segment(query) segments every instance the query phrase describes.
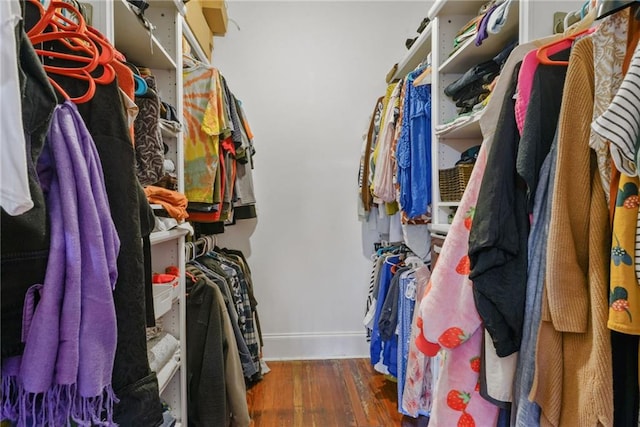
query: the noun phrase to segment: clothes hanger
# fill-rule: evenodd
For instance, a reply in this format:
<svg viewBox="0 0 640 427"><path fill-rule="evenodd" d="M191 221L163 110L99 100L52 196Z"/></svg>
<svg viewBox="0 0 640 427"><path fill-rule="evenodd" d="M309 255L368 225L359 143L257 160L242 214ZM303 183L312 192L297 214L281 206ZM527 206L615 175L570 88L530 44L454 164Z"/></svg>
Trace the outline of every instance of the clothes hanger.
<svg viewBox="0 0 640 427"><path fill-rule="evenodd" d="M571 11L566 14L564 20L564 29L567 29L572 25L580 21L582 18L579 17L579 12L580 11L576 10L575 11Z"/></svg>
<svg viewBox="0 0 640 427"><path fill-rule="evenodd" d="M214 67L184 52L182 56L183 60L183 65L186 69L187 68L203 67L211 69Z"/></svg>
<svg viewBox="0 0 640 427"><path fill-rule="evenodd" d="M407 256L404 261L405 265L406 265L414 269L424 265L424 261L420 258L414 254L410 254L412 255Z"/></svg>
<svg viewBox="0 0 640 427"><path fill-rule="evenodd" d="M45 25L48 20L49 24L53 31L59 31L76 32L88 37L94 44L98 52L98 63L105 68L102 76L95 78L97 83L104 84L111 83L115 77L115 72L109 64L115 59L115 50L108 40L97 30L93 27L87 26L84 17L75 4L75 0L53 2L47 10L41 20ZM61 38L60 42L66 45L70 50L75 51L82 49L86 45L75 46L68 42L66 38ZM75 21L64 15L64 11L69 11L76 19ZM90 54L95 55L95 48L87 51ZM34 36L37 28L30 30ZM40 24L39 28L44 24Z"/></svg>
<svg viewBox="0 0 640 427"><path fill-rule="evenodd" d="M592 26L595 21L596 14L595 1L585 3L579 11L583 11L585 5L589 6L589 10L582 19L568 28L565 27L565 31L562 37L540 47L537 51L537 58L540 63L546 65L561 65L568 66L568 61L557 61L550 59L550 55L571 47L577 38L594 32L596 28Z"/></svg>
<svg viewBox="0 0 640 427"><path fill-rule="evenodd" d="M145 79L141 77L141 76L137 74L133 74L134 81L135 85L135 90L134 94L137 96L142 96L148 93L148 86Z"/></svg>
<svg viewBox="0 0 640 427"><path fill-rule="evenodd" d="M382 247L377 250L377 255L380 256L384 253L389 252L397 251L403 247L403 245L392 245L390 246L386 246Z"/></svg>
<svg viewBox="0 0 640 427"><path fill-rule="evenodd" d="M210 239L208 235L205 235L201 237L201 238L203 242L203 250L204 254L207 254L211 252L211 243Z"/></svg>
<svg viewBox="0 0 640 427"><path fill-rule="evenodd" d="M96 88L96 83L95 79L87 71L82 73L77 73L73 75L74 79L86 81L88 84L87 90L84 94L77 97L70 97L65 90L61 87L59 83L49 76L49 80L52 85L65 99L73 102L79 104L86 102L92 99L95 94ZM44 66L45 70L52 74L57 74L68 75L66 72L62 73L58 73L57 70L53 70L47 69L47 66Z"/></svg>
<svg viewBox="0 0 640 427"><path fill-rule="evenodd" d="M590 9L590 2L591 1L587 0L580 9L580 18L581 20L584 19Z"/></svg>
<svg viewBox="0 0 640 427"><path fill-rule="evenodd" d="M550 59L549 55L572 47L575 40L580 37L594 32L596 28L591 28L560 39L547 44L539 48L537 52L537 58L540 63L546 65L559 65L568 66L569 62L567 61L559 61Z"/></svg>
<svg viewBox="0 0 640 427"><path fill-rule="evenodd" d="M425 69L413 82L414 87L430 84L431 84L431 80L432 68L433 67L429 66L425 68Z"/></svg>
<svg viewBox="0 0 640 427"><path fill-rule="evenodd" d="M77 55L73 55L37 48L33 48L37 54L43 57L66 59L70 59L81 63L86 62L87 66L74 68L68 67L62 67L43 64L43 68L48 75L48 78L53 87L66 99L78 104L87 102L94 96L96 88L96 80L91 76L90 72L94 70L98 62L98 56L95 55L89 58ZM86 92L78 97L71 97L50 74L68 76L76 79L86 81L88 85ZM34 36L30 40L35 45L45 42L59 39L56 37L69 35L75 38L84 38L90 46L92 43L87 37L71 32L57 32L55 33L46 33Z"/></svg>
<svg viewBox="0 0 640 427"><path fill-rule="evenodd" d="M193 244L190 242L185 242L185 258L186 262L192 261L193 260L192 256L193 250L192 252Z"/></svg>
<svg viewBox="0 0 640 427"><path fill-rule="evenodd" d="M95 95L96 83L103 84L110 84L115 78L115 71L110 64L115 58L115 51L113 47L98 31L87 26L83 16L72 4L62 1L51 1L46 9L36 0L30 0L30 4L35 6L39 14L40 18L27 34L36 52L43 61L43 67L48 74L48 78L54 87L63 97L76 103L87 102ZM87 90L83 95L73 98L53 79L52 74L70 77L88 82ZM45 60L54 58L60 59L75 64L82 64L81 66L57 65L47 64ZM59 43L71 52L61 52L52 47L52 43ZM95 70L102 71L99 76L95 76Z"/></svg>
<svg viewBox="0 0 640 427"><path fill-rule="evenodd" d="M87 65L83 67L62 67L47 65L44 66L47 67L62 70L68 70L73 73L83 71L92 72L97 68L99 61L97 47L90 38L82 34L74 32L60 31L62 32L51 32L38 34L30 37L30 41L34 45L34 49L39 56L44 56L50 58L57 58L80 63L86 63ZM75 42L85 41L83 48L76 45L76 49L81 49L93 55L91 56L83 56L39 48L38 45L51 41L58 41L62 37L68 37ZM71 45L70 41L65 42Z"/></svg>
<svg viewBox="0 0 640 427"><path fill-rule="evenodd" d="M102 75L98 77L94 77L96 83L105 85L112 83L116 76L115 69L110 65L116 58L116 51L112 44L97 30L91 26L87 26L86 35L95 43L98 48L99 54L98 61L104 70Z"/></svg>
<svg viewBox="0 0 640 427"><path fill-rule="evenodd" d="M53 31L58 31L59 28L65 28L69 31L84 31L85 22L81 15L77 16L75 21L62 15L58 10L58 8L65 8L70 5L68 3L60 2L56 6L55 2L50 2L46 9L44 5L37 0L29 0L29 4L35 6L39 14L40 18L27 33L28 37L42 33L49 27ZM58 18L61 22L57 22Z"/></svg>
<svg viewBox="0 0 640 427"><path fill-rule="evenodd" d="M43 41L33 41L33 38L47 33L51 37L47 41L57 40L67 48L73 52L83 53L90 57L94 56L96 51L96 47L94 43L88 45L76 39L76 35L86 41L86 23L78 11L71 11L77 13L74 20L62 14L59 10L65 10L71 8L70 4L58 1L51 2L48 8L44 9L43 5L36 0L30 0L30 4L35 6L40 17L36 23L27 33L27 35L34 45ZM57 56L64 59L75 60L75 55L67 53L62 56Z"/></svg>
<svg viewBox="0 0 640 427"><path fill-rule="evenodd" d="M196 249L200 244L202 248L202 252L201 253L197 253L196 258L197 258L206 254L207 253L206 242L201 236L195 243L196 245Z"/></svg>
<svg viewBox="0 0 640 427"><path fill-rule="evenodd" d="M208 251L206 252L211 252L215 251L216 245L216 236L214 235L208 235L204 237L207 239L208 245Z"/></svg>
<svg viewBox="0 0 640 427"><path fill-rule="evenodd" d="M638 0L629 1L615 0L599 0L597 8L597 20L602 19L632 5L639 3Z"/></svg>

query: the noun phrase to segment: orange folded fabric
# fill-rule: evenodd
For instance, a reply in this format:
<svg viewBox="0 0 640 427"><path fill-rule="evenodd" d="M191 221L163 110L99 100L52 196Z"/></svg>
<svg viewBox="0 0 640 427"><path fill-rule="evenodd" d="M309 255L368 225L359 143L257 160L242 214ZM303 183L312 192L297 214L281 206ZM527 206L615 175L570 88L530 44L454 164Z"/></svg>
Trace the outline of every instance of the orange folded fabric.
<svg viewBox="0 0 640 427"><path fill-rule="evenodd" d="M150 203L156 203L162 205L165 210L174 218L180 221L188 218L189 216L186 209L188 204L188 200L184 194L156 186L147 186L144 190L147 197Z"/></svg>

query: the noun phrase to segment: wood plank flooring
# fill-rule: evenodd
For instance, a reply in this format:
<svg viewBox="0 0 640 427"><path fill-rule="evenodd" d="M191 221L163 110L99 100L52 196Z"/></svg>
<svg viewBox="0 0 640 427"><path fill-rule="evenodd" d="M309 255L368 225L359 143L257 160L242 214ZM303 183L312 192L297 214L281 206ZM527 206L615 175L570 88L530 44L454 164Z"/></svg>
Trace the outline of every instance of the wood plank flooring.
<svg viewBox="0 0 640 427"><path fill-rule="evenodd" d="M397 412L397 385L374 371L367 359L342 359L336 360L267 362L271 371L247 392L249 408L254 427L426 427L428 422L428 418L415 419L403 416Z"/></svg>

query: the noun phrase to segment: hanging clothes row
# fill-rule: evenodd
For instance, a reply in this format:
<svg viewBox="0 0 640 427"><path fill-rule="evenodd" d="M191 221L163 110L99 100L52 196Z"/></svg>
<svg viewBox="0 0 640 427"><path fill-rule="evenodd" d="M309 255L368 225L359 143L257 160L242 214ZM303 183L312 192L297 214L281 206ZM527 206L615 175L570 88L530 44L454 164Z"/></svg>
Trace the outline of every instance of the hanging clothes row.
<svg viewBox="0 0 640 427"><path fill-rule="evenodd" d="M192 58L185 56L183 60L184 64L184 112L186 124L185 135L185 190L191 222L228 224L235 219L255 218L255 198L252 175L254 150L253 135L242 104L230 90L226 80L218 70Z"/></svg>
<svg viewBox="0 0 640 427"><path fill-rule="evenodd" d="M422 258L427 260L430 255L430 233L427 226L431 221L432 176L431 141L432 130L431 109L430 58L400 81L389 84L386 95L377 100L362 147L358 177L359 199L359 215L363 229L363 253L367 258L374 252L373 245L380 241L403 242ZM494 82L507 58L518 42L507 43L502 51L493 58L473 67L445 88L445 94L458 103L459 116L435 129L436 134L446 131L482 113L492 91ZM456 38L456 46L460 47L467 38L475 37L478 45L491 34L499 33L505 24L511 1L496 2L490 1L480 9L478 16L464 26ZM458 163L473 164L477 147L463 154Z"/></svg>
<svg viewBox="0 0 640 427"><path fill-rule="evenodd" d="M413 416L423 415L428 416L430 409L430 395L426 391L431 390L437 378L437 362L424 367L424 356L419 354L415 345L415 335L418 329L411 327L415 324L416 307L430 276L429 268L422 260L412 253L404 245L381 247L373 257L373 264L364 322L367 332L367 338L370 342L370 360L376 371L396 379L398 383L398 409L401 413Z"/></svg>
<svg viewBox="0 0 640 427"><path fill-rule="evenodd" d="M143 238L148 238L153 227L153 214L136 175L131 126L126 113L131 110L122 93L132 93L134 74L114 47L85 21L81 13L67 2L50 2L46 10L39 1L1 2L3 67L16 71L7 99L19 114L12 122L2 121L3 130L23 138L2 139L3 160L1 238L2 268L2 377L0 418L22 425L66 425L72 421L80 425L160 425L163 417L156 375L150 370L145 343L146 310ZM4 172L17 171L11 180L4 181Z"/></svg>
<svg viewBox="0 0 640 427"><path fill-rule="evenodd" d="M443 362L439 379L432 389L431 425L449 425L472 419L476 425L556 426L573 425L596 425L635 426L638 422L638 342L640 307L635 257L638 222L638 182L636 165L639 131L640 24L637 5L620 9L593 26L596 8L564 35L538 40L517 47L511 52L480 121L483 141L473 172L419 307L417 347L429 357L441 355Z"/></svg>
<svg viewBox="0 0 640 427"><path fill-rule="evenodd" d="M250 269L242 252L234 250L216 248L187 262L187 367L190 384L188 391L189 419L194 426L223 426L248 427L250 422L247 406L245 382L250 387L262 378L261 356L262 341Z"/></svg>
<svg viewBox="0 0 640 427"><path fill-rule="evenodd" d="M413 85L414 79L420 75L424 67L421 67L399 83L393 83L388 86L386 95L378 100L371 118L368 132L363 142L358 179L359 195L358 199L359 215L363 230L363 254L369 258L374 251L374 244L382 241L405 242L420 258L427 259L429 252L429 233L426 225L430 222L431 184L431 150L430 85Z"/></svg>

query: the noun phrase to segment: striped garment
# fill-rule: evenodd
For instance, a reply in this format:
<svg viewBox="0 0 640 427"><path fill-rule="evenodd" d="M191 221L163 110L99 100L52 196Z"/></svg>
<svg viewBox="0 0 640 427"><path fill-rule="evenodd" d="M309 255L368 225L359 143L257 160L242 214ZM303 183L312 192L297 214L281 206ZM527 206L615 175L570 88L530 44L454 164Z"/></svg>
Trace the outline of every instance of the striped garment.
<svg viewBox="0 0 640 427"><path fill-rule="evenodd" d="M366 329L366 341L371 342L372 323L373 317L369 313L372 307L375 307L375 299L374 295L375 285L379 272L380 267L380 263L378 261L379 257L373 257L373 265L370 277L367 297L365 311L365 317L364 322Z"/></svg>
<svg viewBox="0 0 640 427"><path fill-rule="evenodd" d="M592 130L611 142L610 149L612 158L618 170L627 175L633 177L638 175L638 149L640 145L640 43L636 48L626 75L619 89L607 110L592 123ZM636 279L640 285L640 210L637 220L635 243L635 264Z"/></svg>
<svg viewBox="0 0 640 427"><path fill-rule="evenodd" d="M627 73L619 89L607 110L591 124L593 130L611 143L610 147L612 158L618 170L630 176L638 176L637 152L640 134L640 43L636 48Z"/></svg>

